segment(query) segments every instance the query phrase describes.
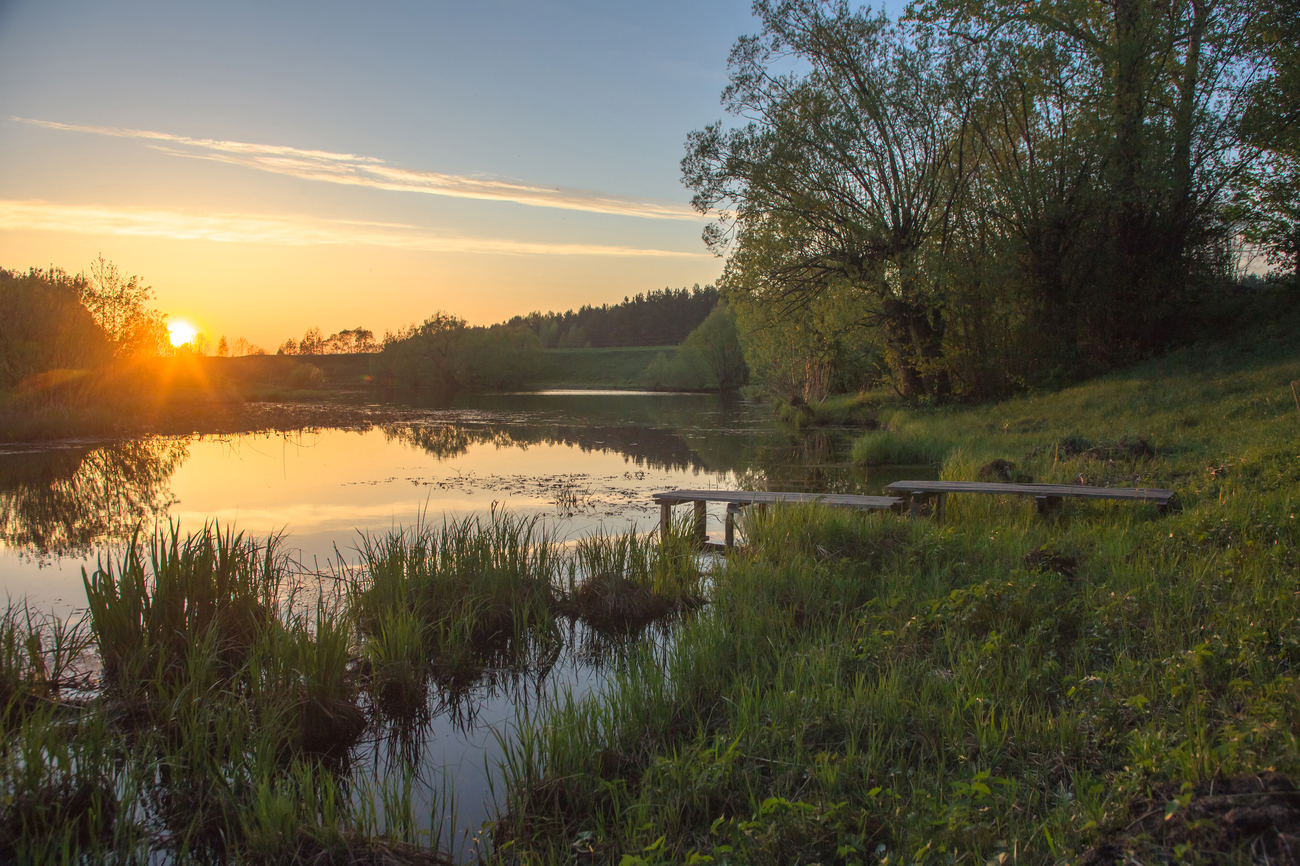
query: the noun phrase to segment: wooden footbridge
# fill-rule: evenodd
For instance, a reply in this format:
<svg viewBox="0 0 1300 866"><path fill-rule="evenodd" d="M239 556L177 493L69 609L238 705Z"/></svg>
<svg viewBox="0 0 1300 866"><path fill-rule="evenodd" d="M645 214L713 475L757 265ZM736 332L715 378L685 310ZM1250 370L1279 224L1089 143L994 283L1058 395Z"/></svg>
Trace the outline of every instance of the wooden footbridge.
<svg viewBox="0 0 1300 866"><path fill-rule="evenodd" d="M708 503L726 503L725 532L725 548L734 546L734 515L746 507L756 506L761 508L774 503L800 503L813 502L827 506L863 510L887 510L902 514L905 510L914 520L928 513L941 521L947 495L954 493L975 493L1034 497L1041 515L1057 511L1065 498L1106 499L1156 504L1161 515L1167 514L1174 501L1174 491L1158 488L1109 488L1078 485L904 480L888 484L885 489L897 495L869 496L865 495L721 490L678 490L655 493L651 498L660 505L660 531L665 534L670 526L672 507L689 503L694 507L694 535L702 547L707 543L706 508Z"/></svg>

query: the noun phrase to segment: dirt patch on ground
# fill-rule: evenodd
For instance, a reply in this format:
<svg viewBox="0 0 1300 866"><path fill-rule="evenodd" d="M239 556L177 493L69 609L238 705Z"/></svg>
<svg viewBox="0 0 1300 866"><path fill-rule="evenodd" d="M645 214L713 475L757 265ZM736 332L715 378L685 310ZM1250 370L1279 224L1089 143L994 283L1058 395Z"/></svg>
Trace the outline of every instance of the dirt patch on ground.
<svg viewBox="0 0 1300 866"><path fill-rule="evenodd" d="M1157 790L1150 799L1137 800L1130 806L1131 824L1085 853L1079 861L1080 866L1109 866L1116 863L1193 861L1215 864L1241 861L1244 857L1258 863L1276 862L1300 865L1300 793L1288 777L1268 771L1262 774L1209 781L1191 788L1171 784Z"/></svg>
<svg viewBox="0 0 1300 866"><path fill-rule="evenodd" d="M1032 483L1033 477L1017 470L1015 463L1004 459L997 459L986 464L978 470L977 476L980 481L999 482Z"/></svg>
<svg viewBox="0 0 1300 866"><path fill-rule="evenodd" d="M1145 460L1157 456L1157 449L1144 437L1122 438L1117 442L1093 444L1077 436L1070 436L1057 441L1054 445L1047 446L1047 450L1054 453L1058 458L1081 456L1086 460L1095 461L1134 461ZM1039 453L1044 449L1036 447L1031 452L1031 456Z"/></svg>
<svg viewBox="0 0 1300 866"><path fill-rule="evenodd" d="M1076 576L1078 569L1078 561L1077 557L1059 550L1050 544L1029 550L1023 558L1023 563L1025 567L1032 570L1054 572L1071 579Z"/></svg>

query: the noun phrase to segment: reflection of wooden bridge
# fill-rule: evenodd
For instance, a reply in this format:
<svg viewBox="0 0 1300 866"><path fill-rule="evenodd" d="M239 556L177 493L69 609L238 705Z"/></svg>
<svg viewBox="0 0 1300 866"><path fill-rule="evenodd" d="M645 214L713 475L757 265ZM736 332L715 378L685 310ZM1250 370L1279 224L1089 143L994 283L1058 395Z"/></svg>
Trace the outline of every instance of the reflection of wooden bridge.
<svg viewBox="0 0 1300 866"><path fill-rule="evenodd" d="M886 491L910 496L910 517L916 518L927 512L942 520L945 495L958 492L1031 496L1036 500L1040 513L1047 514L1058 509L1063 498L1106 499L1153 503L1164 516L1175 500L1173 491L1157 488L1108 488L1077 485L1000 483L903 480L886 485ZM710 502L726 502L725 547L734 546L734 515L746 506L762 507L775 503L816 503L828 506L866 510L889 510L903 514L905 500L899 496L869 496L865 495L711 490L677 490L653 494L652 499L660 505L660 532L666 533L670 524L672 506L689 503L694 505L694 535L702 547L706 544L706 504Z"/></svg>
<svg viewBox="0 0 1300 866"><path fill-rule="evenodd" d="M864 495L710 490L677 490L653 494L653 500L660 505L660 531L665 533L670 523L672 506L693 502L694 508L694 534L702 545L707 537L706 524L706 502L723 502L727 504L725 524L725 546L730 547L734 545L734 518L736 513L746 506L764 506L775 503L795 503L814 502L828 506L872 510L901 510L905 500L891 496L868 496Z"/></svg>

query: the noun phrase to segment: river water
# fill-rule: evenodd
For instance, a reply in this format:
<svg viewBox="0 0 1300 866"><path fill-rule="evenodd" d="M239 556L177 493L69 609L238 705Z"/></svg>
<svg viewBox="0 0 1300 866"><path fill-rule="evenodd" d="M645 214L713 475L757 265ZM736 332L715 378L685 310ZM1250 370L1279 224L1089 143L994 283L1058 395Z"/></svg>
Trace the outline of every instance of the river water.
<svg viewBox="0 0 1300 866"><path fill-rule="evenodd" d="M659 516L650 494L678 488L705 488L877 493L886 482L925 471L910 467L868 474L847 461L854 431L831 429L796 432L774 425L768 408L704 395L614 392L555 392L479 397L365 429L326 429L287 434L160 437L111 443L63 442L0 448L0 590L39 609L67 617L84 607L82 572L129 538L134 529L175 521L188 531L214 520L259 537L281 532L284 547L308 573L354 564L360 533L382 534L393 528L487 513L494 507L541 517L561 538L572 539L596 530L654 529ZM381 774L394 752L416 750L429 768L422 807L437 813L445 790L455 790L460 854L470 856L474 832L493 815L486 781L517 711L567 689L577 695L601 687L603 665L574 651L534 678L491 677L452 702L436 694L417 744L369 740L360 747L356 765ZM709 535L720 539L724 506L710 508Z"/></svg>

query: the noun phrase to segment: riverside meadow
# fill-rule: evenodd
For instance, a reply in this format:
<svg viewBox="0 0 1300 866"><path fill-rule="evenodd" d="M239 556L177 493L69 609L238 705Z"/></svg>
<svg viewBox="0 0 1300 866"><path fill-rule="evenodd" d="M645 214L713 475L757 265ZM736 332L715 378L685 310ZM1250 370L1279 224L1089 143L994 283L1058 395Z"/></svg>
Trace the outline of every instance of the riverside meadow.
<svg viewBox="0 0 1300 866"><path fill-rule="evenodd" d="M602 685L521 702L491 786L497 809L472 855L496 862L947 862L960 851L1001 862L1083 860L1122 850L1145 862L1192 850L1245 858L1287 844L1300 696L1295 680L1297 447L1300 419L1289 384L1300 376L1294 333L1280 322L1272 333L1201 344L1070 389L976 408L877 407L879 429L850 434L857 467L887 459L937 459L941 479L969 479L994 459L1042 481L1173 488L1180 508L1165 518L1146 505L1070 503L1053 519L1017 499L953 497L943 523L800 506L744 515L739 548L724 556L698 557L680 525L665 543L640 531L602 531L561 546L542 519L503 512L367 535L357 567L312 593L293 583L277 538L247 536L218 525L144 532L86 574L87 617L53 618L11 599L0 634L7 741L3 822L6 856L22 859L227 859L245 862L440 862L465 854L447 817L454 788L420 801L430 776L398 745L383 773L363 773L348 752L381 728L394 744L418 731L432 691L448 694L488 672L541 670L571 632L602 654ZM1243 797L1270 805L1274 832L1254 835L1229 809Z"/></svg>
<svg viewBox="0 0 1300 866"><path fill-rule="evenodd" d="M734 3L202 4L0 2L0 413L0 865L282 866L1276 866L1300 859L1300 0L882 0L740 0Z"/></svg>

